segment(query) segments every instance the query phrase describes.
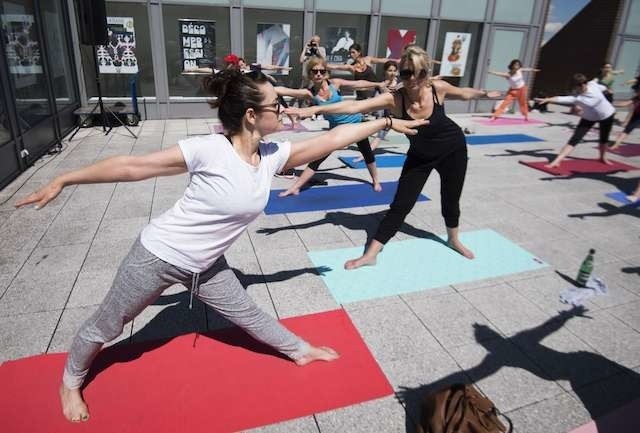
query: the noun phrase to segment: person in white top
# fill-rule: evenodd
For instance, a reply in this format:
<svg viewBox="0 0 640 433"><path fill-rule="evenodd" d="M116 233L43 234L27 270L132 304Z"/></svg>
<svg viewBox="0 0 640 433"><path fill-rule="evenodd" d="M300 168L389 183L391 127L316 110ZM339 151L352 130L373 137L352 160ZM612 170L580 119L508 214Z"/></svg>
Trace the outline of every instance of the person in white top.
<svg viewBox="0 0 640 433"><path fill-rule="evenodd" d="M283 111L274 88L267 77L259 71L243 74L236 70L225 70L204 80L204 88L218 98L210 104L216 109L228 135L212 135L188 138L167 149L149 154L112 157L83 168L60 175L39 190L16 203L16 207L34 204L38 210L57 197L65 187L77 184L138 181L155 177L189 173L190 179L184 194L172 208L150 222L121 264L111 288L95 314L84 323L76 335L69 351L59 392L64 416L74 422L89 420L89 413L80 390L92 362L104 344L120 335L124 326L159 297L163 290L174 284L190 285L191 293L258 340L278 350L301 366L317 360L331 361L339 356L332 348L311 345L285 328L277 321L257 307L226 262L223 254L267 205L273 175L284 168L302 165L366 137L385 127L409 134L415 134L414 128L428 122L385 119L337 127L328 132L294 143L265 141L262 137L280 130Z"/></svg>
<svg viewBox="0 0 640 433"><path fill-rule="evenodd" d="M528 90L522 72L539 72L539 69L529 68L523 67L519 59L513 59L508 66L509 71L507 73L491 71L487 73L506 78L509 83L509 89L505 98L496 109L490 120L495 120L501 116L514 100L517 100L522 114L525 120L528 120L528 103L527 98Z"/></svg>
<svg viewBox="0 0 640 433"><path fill-rule="evenodd" d="M578 73L573 76L573 85L577 92L576 96L557 96L546 98L535 98L536 102L541 104L548 103L554 103L568 105L577 105L581 113L581 119L572 136L553 161L545 166L551 168L559 166L562 160L568 156L596 122L599 123L599 160L606 164L610 164L606 155L609 138L615 115L615 108L606 98L603 92L607 87L597 83L597 79L590 81L582 74Z"/></svg>

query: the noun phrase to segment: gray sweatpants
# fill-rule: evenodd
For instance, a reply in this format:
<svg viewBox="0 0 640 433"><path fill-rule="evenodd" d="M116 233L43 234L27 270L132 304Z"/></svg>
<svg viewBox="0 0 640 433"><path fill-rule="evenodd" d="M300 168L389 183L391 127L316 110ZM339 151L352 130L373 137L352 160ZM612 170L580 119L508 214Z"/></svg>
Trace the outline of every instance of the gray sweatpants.
<svg viewBox="0 0 640 433"><path fill-rule="evenodd" d="M261 310L248 295L234 273L228 266L223 255L211 267L199 275L198 289L189 286L193 279L193 273L164 262L144 248L138 238L121 264L110 290L96 312L84 323L76 335L70 349L63 375L63 382L70 390L81 387L92 362L104 343L111 341L121 334L124 326L158 298L165 289L177 283L181 283L195 291L200 299L227 319L241 328L256 339L272 347L295 361L308 351L310 345L288 330L272 317Z"/></svg>

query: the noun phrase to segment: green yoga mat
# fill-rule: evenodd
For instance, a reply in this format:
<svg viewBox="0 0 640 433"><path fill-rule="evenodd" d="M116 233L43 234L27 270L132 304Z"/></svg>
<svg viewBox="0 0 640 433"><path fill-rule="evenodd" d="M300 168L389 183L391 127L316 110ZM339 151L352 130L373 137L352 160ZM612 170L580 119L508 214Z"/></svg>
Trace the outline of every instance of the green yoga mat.
<svg viewBox="0 0 640 433"><path fill-rule="evenodd" d="M344 262L360 256L364 249L360 247L310 252L309 257L317 268L326 267L331 269L322 273L322 278L337 302L341 304L401 294L539 269L548 265L506 238L491 230L480 230L460 234L460 240L475 253L476 259L470 260L465 258L445 245L442 240L436 237L429 239L413 239L389 243L379 255L376 266L368 266L348 271L343 268Z"/></svg>

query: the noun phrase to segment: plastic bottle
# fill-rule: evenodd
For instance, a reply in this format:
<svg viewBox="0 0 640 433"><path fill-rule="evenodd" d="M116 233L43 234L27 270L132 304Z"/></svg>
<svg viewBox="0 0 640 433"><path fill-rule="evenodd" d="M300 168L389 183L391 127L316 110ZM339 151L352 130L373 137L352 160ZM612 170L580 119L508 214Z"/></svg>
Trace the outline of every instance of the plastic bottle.
<svg viewBox="0 0 640 433"><path fill-rule="evenodd" d="M582 263L579 269L578 275L576 279L578 286L584 287L586 284L593 270L593 263L595 250L590 248L589 253Z"/></svg>

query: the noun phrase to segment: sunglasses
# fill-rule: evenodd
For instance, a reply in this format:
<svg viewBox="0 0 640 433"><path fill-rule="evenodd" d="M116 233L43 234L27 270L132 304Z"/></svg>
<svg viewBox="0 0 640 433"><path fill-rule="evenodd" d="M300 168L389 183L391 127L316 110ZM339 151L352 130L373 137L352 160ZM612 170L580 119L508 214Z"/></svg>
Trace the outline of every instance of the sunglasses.
<svg viewBox="0 0 640 433"><path fill-rule="evenodd" d="M429 72L425 69L421 69L416 75L415 71L414 71L410 69L403 69L399 71L399 75L400 79L404 80L408 80L412 77L416 77L414 78L421 80L426 78Z"/></svg>
<svg viewBox="0 0 640 433"><path fill-rule="evenodd" d="M318 74L322 75L326 74L327 70L325 69L314 69L316 68L312 69L311 68L310 72L312 75L316 75Z"/></svg>

